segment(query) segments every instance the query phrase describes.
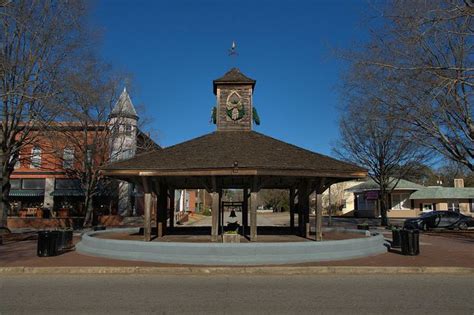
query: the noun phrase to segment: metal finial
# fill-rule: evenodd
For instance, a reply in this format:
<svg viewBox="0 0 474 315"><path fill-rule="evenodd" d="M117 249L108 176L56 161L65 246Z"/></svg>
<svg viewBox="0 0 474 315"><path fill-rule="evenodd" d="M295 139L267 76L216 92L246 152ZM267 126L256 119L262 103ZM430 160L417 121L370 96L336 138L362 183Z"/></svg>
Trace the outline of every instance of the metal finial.
<svg viewBox="0 0 474 315"><path fill-rule="evenodd" d="M229 56L234 56L238 55L236 48L236 44L235 41L233 41L230 49L229 50Z"/></svg>

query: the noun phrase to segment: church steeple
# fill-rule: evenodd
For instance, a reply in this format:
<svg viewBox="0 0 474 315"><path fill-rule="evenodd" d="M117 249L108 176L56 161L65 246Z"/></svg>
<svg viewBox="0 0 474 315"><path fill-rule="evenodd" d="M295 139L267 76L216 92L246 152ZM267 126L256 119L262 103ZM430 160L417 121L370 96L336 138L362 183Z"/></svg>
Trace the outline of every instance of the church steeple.
<svg viewBox="0 0 474 315"><path fill-rule="evenodd" d="M252 96L256 81L242 74L238 68L233 68L223 76L213 81L213 89L217 99L216 112L216 122L218 131L233 130L251 130L253 121L253 111Z"/></svg>
<svg viewBox="0 0 474 315"><path fill-rule="evenodd" d="M126 89L126 87L125 86L119 98L111 112L110 117L111 118L118 117L127 118L138 119L138 116L134 106L128 93Z"/></svg>

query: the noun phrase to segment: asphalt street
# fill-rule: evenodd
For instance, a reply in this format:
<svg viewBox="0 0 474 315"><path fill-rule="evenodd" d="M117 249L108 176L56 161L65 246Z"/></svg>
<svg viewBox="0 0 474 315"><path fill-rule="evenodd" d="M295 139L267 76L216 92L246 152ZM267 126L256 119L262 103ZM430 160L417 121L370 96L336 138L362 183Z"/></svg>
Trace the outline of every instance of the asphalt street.
<svg viewBox="0 0 474 315"><path fill-rule="evenodd" d="M106 313L125 314L325 314L474 314L474 276L423 275L371 275L349 276L328 275L318 276L163 276L153 275L90 275L72 276L42 275L32 276L20 275L16 276L0 276L0 314L102 314Z"/></svg>

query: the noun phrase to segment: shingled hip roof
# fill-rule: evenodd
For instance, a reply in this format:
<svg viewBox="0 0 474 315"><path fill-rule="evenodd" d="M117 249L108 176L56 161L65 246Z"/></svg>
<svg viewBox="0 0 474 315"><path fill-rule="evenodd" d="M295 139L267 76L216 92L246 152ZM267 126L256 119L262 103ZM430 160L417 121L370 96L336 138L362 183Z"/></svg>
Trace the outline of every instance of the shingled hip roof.
<svg viewBox="0 0 474 315"><path fill-rule="evenodd" d="M363 168L312 152L253 131L217 131L164 149L138 155L128 160L120 161L110 164L104 168L106 174L115 170L156 171L160 172L200 170L213 170L237 168L242 169L250 169L259 171L272 170L288 171L331 174L342 177L346 175L349 176L364 177L368 171Z"/></svg>
<svg viewBox="0 0 474 315"><path fill-rule="evenodd" d="M398 180L395 178L389 178L389 184L387 188L389 190L393 189L393 186L396 184L395 190L417 190L425 187L419 184L406 180L402 179ZM373 179L369 178L368 180L346 190L346 191L351 192L357 193L359 192L379 190L380 188L379 184L376 183Z"/></svg>
<svg viewBox="0 0 474 315"><path fill-rule="evenodd" d="M252 85L252 89L255 86L256 82L256 80L250 78L241 73L239 69L237 68L233 68L230 70L221 77L213 81L213 85L214 95L216 92L216 86L222 84L222 85L229 84L248 84Z"/></svg>
<svg viewBox="0 0 474 315"><path fill-rule="evenodd" d="M474 188L470 187L454 188L456 187L425 187L411 194L410 199L416 199L414 200L421 199L474 199Z"/></svg>

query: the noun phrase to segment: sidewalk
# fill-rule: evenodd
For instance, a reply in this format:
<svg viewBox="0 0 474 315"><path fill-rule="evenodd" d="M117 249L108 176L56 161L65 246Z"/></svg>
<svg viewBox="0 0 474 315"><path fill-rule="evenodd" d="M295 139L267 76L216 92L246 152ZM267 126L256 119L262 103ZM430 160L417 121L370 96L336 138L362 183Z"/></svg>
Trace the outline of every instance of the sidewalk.
<svg viewBox="0 0 474 315"><path fill-rule="evenodd" d="M298 264L293 266L357 266L380 267L465 267L474 268L474 233L463 235L459 234L430 233L420 235L420 256L403 256L396 252L392 252L370 257L348 260ZM175 267L179 265L142 262L126 261L86 256L79 254L74 251L67 252L55 257L36 257L36 240L26 240L17 242L11 242L0 246L0 267L69 267L73 266L88 267L98 266L121 267L132 267L136 266L143 267ZM390 231L381 231L389 241L391 237ZM79 237L75 236L74 241L79 241Z"/></svg>

